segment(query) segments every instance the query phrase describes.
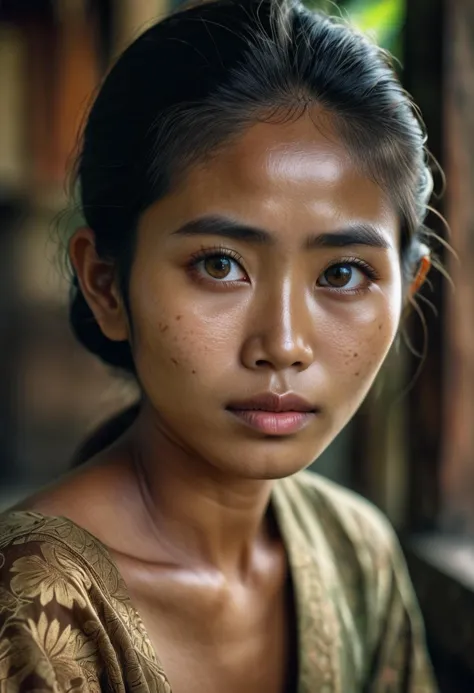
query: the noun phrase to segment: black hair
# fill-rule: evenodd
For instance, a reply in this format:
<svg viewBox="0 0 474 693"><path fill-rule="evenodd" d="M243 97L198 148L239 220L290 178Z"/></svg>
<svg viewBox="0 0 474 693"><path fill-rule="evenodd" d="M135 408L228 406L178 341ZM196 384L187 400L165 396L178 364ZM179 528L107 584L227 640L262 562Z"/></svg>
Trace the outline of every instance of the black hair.
<svg viewBox="0 0 474 693"><path fill-rule="evenodd" d="M401 85L386 53L344 22L310 10L298 2L275 0L217 0L186 7L152 26L128 47L107 75L87 118L77 170L83 217L95 234L96 252L114 263L125 303L134 249L135 230L140 213L174 187L190 166L207 158L255 122L296 118L317 103L330 115L339 134L361 168L391 196L401 221L401 264L406 283L411 279L425 250L426 236L424 224L432 183L425 142L425 131L417 110ZM80 343L108 364L134 373L132 350L127 342L113 342L103 335L79 288L77 277L73 277L69 322Z"/></svg>
<svg viewBox="0 0 474 693"><path fill-rule="evenodd" d="M125 431L131 427L140 412L141 402L139 401L118 412L104 422L102 422L90 432L75 451L70 462L71 468L75 468L80 466L113 444Z"/></svg>

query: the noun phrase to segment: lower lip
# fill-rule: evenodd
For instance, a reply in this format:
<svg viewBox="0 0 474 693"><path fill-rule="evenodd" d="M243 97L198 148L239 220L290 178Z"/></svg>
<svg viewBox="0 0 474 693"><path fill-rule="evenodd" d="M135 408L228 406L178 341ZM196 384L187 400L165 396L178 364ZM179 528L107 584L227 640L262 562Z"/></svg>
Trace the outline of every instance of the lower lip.
<svg viewBox="0 0 474 693"><path fill-rule="evenodd" d="M273 412L257 410L235 410L231 409L230 412L250 427L268 435L279 436L287 435L296 433L304 428L314 417L314 413L310 412L297 412L293 411L287 412Z"/></svg>

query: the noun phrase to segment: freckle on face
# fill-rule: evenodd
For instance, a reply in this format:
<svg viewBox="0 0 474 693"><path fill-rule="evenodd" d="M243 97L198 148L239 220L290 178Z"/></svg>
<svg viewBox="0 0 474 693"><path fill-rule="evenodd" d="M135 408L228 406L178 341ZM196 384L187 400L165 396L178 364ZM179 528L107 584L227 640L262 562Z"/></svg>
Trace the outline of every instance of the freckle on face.
<svg viewBox="0 0 474 693"><path fill-rule="evenodd" d="M317 455L358 406L391 335L396 272L391 270L398 258L383 256L380 286L355 298L314 291L314 283L330 257L338 261L340 251L323 249L302 253L302 244L308 233L337 229L357 219L367 219L395 237L397 221L380 187L363 176L344 147L315 128L312 118L288 125L260 124L202 166L190 170L182 185L159 201L143 214L130 286L130 299L134 315L136 360L144 391L166 426L196 454L227 470L261 478L267 474L286 476ZM271 442L255 446L255 439L236 426L227 411L227 403L273 387L274 368L254 368L253 356L271 359L283 353L282 299L287 287L292 302L291 343L309 345L308 354L314 355L303 372L289 364L282 376L288 388L326 408L327 417L317 417L312 429L275 450ZM256 280L243 288L214 289L212 283L194 281L206 270L203 264L189 272L189 259L200 241L171 233L188 221L217 212L268 230L277 240L272 251L236 242L245 266ZM203 241L203 249L215 249L215 238ZM366 250L370 257L379 258L378 251ZM267 301L270 288L277 300ZM230 239L224 246L235 247Z"/></svg>

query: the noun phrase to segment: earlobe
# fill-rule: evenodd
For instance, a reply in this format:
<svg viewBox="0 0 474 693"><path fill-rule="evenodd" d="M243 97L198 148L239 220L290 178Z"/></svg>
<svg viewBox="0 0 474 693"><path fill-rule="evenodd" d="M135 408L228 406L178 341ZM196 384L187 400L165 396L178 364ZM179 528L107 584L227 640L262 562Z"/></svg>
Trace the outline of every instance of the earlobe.
<svg viewBox="0 0 474 693"><path fill-rule="evenodd" d="M431 266L431 260L429 254L425 254L421 259L419 267L416 275L410 287L410 291L409 292L410 298L414 297L422 287L430 270Z"/></svg>
<svg viewBox="0 0 474 693"><path fill-rule="evenodd" d="M115 268L113 264L100 258L97 253L95 246L95 237L93 231L88 228L80 228L74 234L69 243L69 257L76 274L81 290L96 320L105 336L114 341L124 341L128 339L128 323L125 309L117 285Z"/></svg>

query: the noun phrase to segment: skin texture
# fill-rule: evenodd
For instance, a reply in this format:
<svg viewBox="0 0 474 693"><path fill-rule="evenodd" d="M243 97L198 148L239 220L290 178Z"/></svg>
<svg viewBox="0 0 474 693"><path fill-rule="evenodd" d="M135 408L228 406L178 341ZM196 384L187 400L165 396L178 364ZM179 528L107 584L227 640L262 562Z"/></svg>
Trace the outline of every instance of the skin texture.
<svg viewBox="0 0 474 693"><path fill-rule="evenodd" d="M130 303L133 320L133 349L140 381L148 401L146 414L158 439L165 437L185 464L204 468L207 475L256 479L281 477L297 471L317 457L358 408L386 355L397 331L401 307L401 290L396 217L380 188L360 174L342 145L318 131L309 117L284 125L256 125L234 145L207 164L191 171L179 189L147 210L139 223L137 248L130 284ZM298 437L271 439L244 431L224 409L230 401L269 390L281 393L294 390L320 409L320 414ZM272 247L224 239L217 235L187 238L173 233L185 223L212 212L267 231L273 239ZM316 282L329 264L354 256L372 265L381 278L359 294L316 288ZM118 296L116 308L96 293L90 258L80 258L80 251L92 253L91 247L77 249L76 263L85 290L104 332L112 338L128 338L131 332ZM346 228L359 223L373 224L391 247L385 250L363 247L303 250L307 235ZM196 252L222 247L242 257L240 273L236 262L231 275L240 280L245 272L250 278L226 287L206 276L203 267L191 274L186 267Z"/></svg>
<svg viewBox="0 0 474 693"><path fill-rule="evenodd" d="M140 219L129 293L131 321L116 287L113 268L95 255L93 231L80 229L71 241L70 252L82 289L104 333L111 339L131 341L145 403L135 423L115 444L84 467L21 506L68 516L91 531L108 546L116 560L175 691L291 691L294 634L292 600L287 588L286 554L268 506L273 479L296 473L316 458L354 414L369 389L397 333L402 305L398 221L389 199L378 186L362 174L322 113L320 129L308 115L289 123L255 125L207 161L189 171L167 197L151 206ZM269 391L280 394L292 392L304 397L317 411L300 431L290 435L268 436L249 427L227 410L229 403ZM220 222L205 234L179 233L187 224L211 215L266 232L267 240L219 236ZM384 247L359 244L342 247L321 246L321 234L343 233L369 225ZM363 262L363 268L353 266L349 288L342 287L336 264L350 277L352 262ZM116 533L117 502L126 521ZM230 253L232 258L202 258L204 253ZM376 278L366 277L367 265Z"/></svg>

